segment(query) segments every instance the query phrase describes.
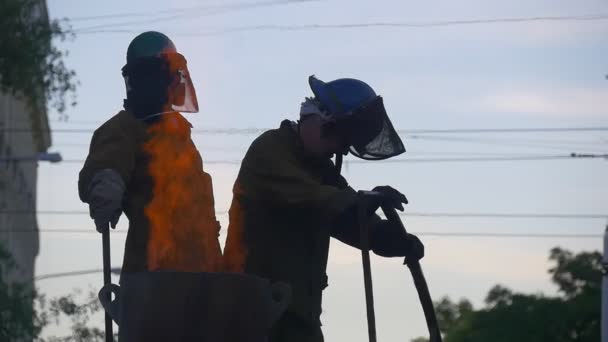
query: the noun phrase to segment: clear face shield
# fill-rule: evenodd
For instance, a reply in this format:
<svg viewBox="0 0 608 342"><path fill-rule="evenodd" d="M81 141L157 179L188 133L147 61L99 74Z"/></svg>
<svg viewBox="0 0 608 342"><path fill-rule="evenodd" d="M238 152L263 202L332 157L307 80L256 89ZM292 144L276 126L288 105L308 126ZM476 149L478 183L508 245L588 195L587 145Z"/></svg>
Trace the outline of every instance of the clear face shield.
<svg viewBox="0 0 608 342"><path fill-rule="evenodd" d="M167 113L177 112L188 113L195 113L199 111L197 98L194 86L187 67L186 60L180 53L165 53L158 56L138 58L135 62L125 65L122 70L126 85L128 102L131 110L135 110L135 114L147 119Z"/></svg>
<svg viewBox="0 0 608 342"><path fill-rule="evenodd" d="M169 87L168 98L172 110L175 111L184 113L197 113L199 110L197 98L194 86L187 67L187 63L185 57L178 53L171 53L160 55L168 62L170 72L172 77L172 81Z"/></svg>
<svg viewBox="0 0 608 342"><path fill-rule="evenodd" d="M390 158L396 156L405 152L405 148L400 138L394 128L388 116L384 107L382 98L378 96L370 102L356 109L348 116L338 120L336 123L349 145L348 151L359 158L367 160L381 160Z"/></svg>

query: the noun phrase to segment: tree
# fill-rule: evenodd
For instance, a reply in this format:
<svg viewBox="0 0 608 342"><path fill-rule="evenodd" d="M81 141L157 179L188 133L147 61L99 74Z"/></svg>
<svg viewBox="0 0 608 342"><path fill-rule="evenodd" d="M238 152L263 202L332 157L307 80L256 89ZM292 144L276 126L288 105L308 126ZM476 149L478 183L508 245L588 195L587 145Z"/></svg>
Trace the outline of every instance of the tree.
<svg viewBox="0 0 608 342"><path fill-rule="evenodd" d="M40 333L41 327L40 321L35 314L33 307L33 301L36 296L35 291L22 284L8 282L6 278L15 270L17 266L8 251L0 245L0 341L14 341L22 339L26 339L30 340L36 337Z"/></svg>
<svg viewBox="0 0 608 342"><path fill-rule="evenodd" d="M19 341L26 340L38 342L105 342L103 330L98 327L91 325L92 318L99 318L99 322L102 322L102 308L94 292L90 291L86 294L73 290L73 294L48 300L44 296L40 295L32 288L31 284L22 284L8 281L6 277L18 267L6 249L0 243L0 341ZM55 336L43 338L42 333L46 327L64 323L69 320L69 333L64 336Z"/></svg>
<svg viewBox="0 0 608 342"><path fill-rule="evenodd" d="M83 294L78 291L73 295L64 296L51 300L47 310L46 303L43 298L39 302L39 311L41 316L44 316L45 327L51 325L51 323L57 324L68 319L70 328L68 334L64 336L55 336L44 339L39 336L34 342L105 342L105 331L99 327L92 325L91 319L98 319L98 322L103 322L102 308L96 295L93 291ZM117 340L117 334L114 334L114 340Z"/></svg>
<svg viewBox="0 0 608 342"><path fill-rule="evenodd" d="M47 102L63 116L67 105L67 96L71 95L70 105L75 105L75 92L77 84L74 71L66 67L64 59L68 52L59 50L52 40L57 39L61 41L74 36L66 21L53 20L49 22L45 15L45 11L41 7L44 2L37 0L1 0L0 5L0 68L0 91L26 100L33 110L39 111L45 108Z"/></svg>
<svg viewBox="0 0 608 342"><path fill-rule="evenodd" d="M444 298L435 304L439 323L446 342L519 341L559 342L582 341L600 341L601 265L601 254L597 252L583 252L575 255L568 251L558 248L553 248L549 259L556 264L549 271L552 280L558 287L560 296L550 297L539 294L526 294L516 293L499 285L492 288L486 296L485 307L475 311L467 300L462 300L458 303L454 303L448 298ZM416 342L429 341L419 337Z"/></svg>

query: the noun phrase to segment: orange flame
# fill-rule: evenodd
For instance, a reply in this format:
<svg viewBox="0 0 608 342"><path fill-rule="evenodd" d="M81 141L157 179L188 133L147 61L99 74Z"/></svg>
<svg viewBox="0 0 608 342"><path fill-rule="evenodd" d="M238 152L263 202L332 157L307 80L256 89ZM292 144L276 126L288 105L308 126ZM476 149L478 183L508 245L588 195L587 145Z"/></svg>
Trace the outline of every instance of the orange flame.
<svg viewBox="0 0 608 342"><path fill-rule="evenodd" d="M221 270L222 257L218 239L219 225L215 218L213 194L211 179L208 174L204 173L202 159L191 139L191 127L188 121L178 113L163 114L159 121L148 128L150 138L143 147L150 157L149 173L153 180L153 198L144 210L149 222L148 257L148 269L152 271L159 270L166 270L186 272L216 272Z"/></svg>

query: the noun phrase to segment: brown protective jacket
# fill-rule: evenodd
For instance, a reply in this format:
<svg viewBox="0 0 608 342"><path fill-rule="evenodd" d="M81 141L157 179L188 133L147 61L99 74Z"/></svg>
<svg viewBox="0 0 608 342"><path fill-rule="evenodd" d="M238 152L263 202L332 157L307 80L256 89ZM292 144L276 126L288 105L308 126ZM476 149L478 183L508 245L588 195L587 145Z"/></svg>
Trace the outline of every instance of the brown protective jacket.
<svg viewBox="0 0 608 342"><path fill-rule="evenodd" d="M275 281L283 281L292 285L293 301L288 310L290 315L295 315L309 324L318 326L320 322L322 290L327 286L326 270L330 237L333 225L340 215L356 203L356 193L338 173L330 159L314 159L307 155L291 122L285 120L279 129L267 131L254 141L245 156L233 190L234 196L230 211L230 221L224 257L227 269L236 272L244 271Z"/></svg>
<svg viewBox="0 0 608 342"><path fill-rule="evenodd" d="M126 186L122 209L129 220L129 225L122 271L128 273L162 270L188 272L213 272L221 270L221 251L218 240L219 226L215 216L213 192L211 178L203 169L202 160L191 139L191 124L178 113L165 114L153 124L147 124L126 111L121 111L96 130L91 141L89 154L81 171L78 184L80 198L85 202L90 181L98 170L112 169L119 173Z"/></svg>

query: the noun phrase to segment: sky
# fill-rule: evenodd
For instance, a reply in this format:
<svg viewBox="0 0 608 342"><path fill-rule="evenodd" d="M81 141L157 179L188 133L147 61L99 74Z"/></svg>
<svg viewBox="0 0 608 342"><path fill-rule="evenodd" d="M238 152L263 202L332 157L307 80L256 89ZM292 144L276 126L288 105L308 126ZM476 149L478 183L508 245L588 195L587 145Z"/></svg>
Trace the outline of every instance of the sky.
<svg viewBox="0 0 608 342"><path fill-rule="evenodd" d="M36 275L101 268L101 241L87 215L47 213L59 211L88 211L77 195L77 179L93 129L120 110L125 93L121 72L127 47L134 35L147 30L158 30L170 36L187 60L202 110L187 117L197 129L275 128L285 118L296 119L301 101L311 94L306 79L312 74L325 81L343 77L361 78L382 95L392 122L402 133L408 153L398 158L407 162L347 163L356 159L347 156L344 175L355 189L370 189L377 185L390 185L405 193L409 200L404 219L409 232L419 233L427 249L422 264L433 297L467 298L480 308L488 290L497 283L519 292L556 294L547 272L549 250L556 245L575 251L601 249L602 237L580 238L480 237L424 234L484 233L601 235L608 222L608 159L421 162L421 158L474 158L566 155L573 153L608 153L608 132L448 133L415 133L424 129L449 129L608 127L608 20L543 21L415 27L377 26L333 28L322 25L445 22L485 19L608 14L608 5L603 1L520 0L508 1L218 1L85 1L47 0L51 19L68 18L76 33L75 39L57 44L70 53L65 63L76 71L79 82L77 106L68 110L69 121L60 123L58 113L50 112L54 140L50 150L60 152L67 161L57 164L40 164L38 180L38 221L41 231L41 245L36 267ZM324 296L323 327L327 340L366 341L365 307L360 252L332 240L328 270L330 285ZM424 318L408 271L398 259L383 259L373 256L372 260L379 341L402 341L426 334ZM213 178L216 207L222 226L220 240L225 239L232 184L238 171L238 163L256 134L195 134L193 138ZM100 288L103 279L101 273L87 276L46 279L37 283L39 290L51 296L71 293L75 289ZM605 216L596 219L426 217L415 213L520 213L591 214ZM124 216L112 237L112 266L120 266L127 227ZM64 133L60 129L83 128L85 133ZM74 228L83 232L62 233L49 231ZM117 14L129 14L123 17L98 18ZM227 164L212 163L221 160L235 161Z"/></svg>

